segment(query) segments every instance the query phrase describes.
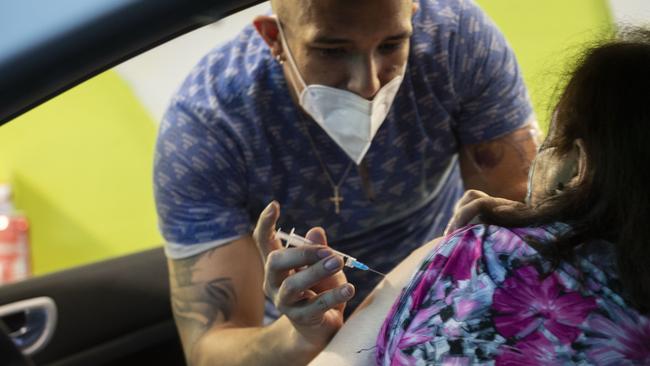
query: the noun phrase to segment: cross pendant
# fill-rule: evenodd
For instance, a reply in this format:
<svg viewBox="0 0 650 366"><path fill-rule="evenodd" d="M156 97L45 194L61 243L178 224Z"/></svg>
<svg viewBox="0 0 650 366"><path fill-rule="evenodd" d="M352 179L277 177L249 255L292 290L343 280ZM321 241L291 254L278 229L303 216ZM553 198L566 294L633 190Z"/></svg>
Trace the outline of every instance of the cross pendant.
<svg viewBox="0 0 650 366"><path fill-rule="evenodd" d="M340 203L344 200L342 196L340 195L339 191L339 187L335 186L333 187L334 191L334 196L329 199L330 201L334 203L335 207L335 213L338 214L340 213Z"/></svg>

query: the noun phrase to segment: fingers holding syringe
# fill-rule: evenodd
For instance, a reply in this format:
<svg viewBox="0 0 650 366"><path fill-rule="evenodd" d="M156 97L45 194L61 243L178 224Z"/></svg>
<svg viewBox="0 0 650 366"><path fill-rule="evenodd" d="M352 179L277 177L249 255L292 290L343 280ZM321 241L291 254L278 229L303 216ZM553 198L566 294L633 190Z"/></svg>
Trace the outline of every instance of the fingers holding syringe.
<svg viewBox="0 0 650 366"><path fill-rule="evenodd" d="M279 240L275 238L275 227L280 213L280 209L279 205L276 201L272 201L262 212L259 217L253 233L253 238L260 252L263 259L266 259L271 251L281 248L282 246Z"/></svg>
<svg viewBox="0 0 650 366"><path fill-rule="evenodd" d="M310 241L314 243L325 245L329 245L327 243L327 239L325 231L322 227L313 227L306 233L305 238Z"/></svg>
<svg viewBox="0 0 650 366"><path fill-rule="evenodd" d="M319 293L336 287L348 281L343 271L337 271L334 275L328 277L313 287L313 290ZM305 237L312 242L327 245L327 238L326 233L324 229L320 227L314 227L308 231Z"/></svg>
<svg viewBox="0 0 650 366"><path fill-rule="evenodd" d="M327 312L338 307L341 312L346 302L350 300L354 295L356 289L351 284L347 283L338 287L321 293L315 296L310 297L307 301L303 302L298 306L291 307L284 309L283 313L296 325L312 327L321 325ZM342 316L340 316L340 321L342 324Z"/></svg>
<svg viewBox="0 0 650 366"><path fill-rule="evenodd" d="M323 282L341 270L343 266L343 262L341 257L337 255L331 255L328 257L324 258L318 262L306 268L287 277L280 285L275 301L277 306L290 306L297 301L305 298L305 292L313 289L317 293L326 291L336 287L345 282L331 282L328 287L316 289L315 285Z"/></svg>
<svg viewBox="0 0 650 366"><path fill-rule="evenodd" d="M324 246L316 246L310 247L302 246L304 247L280 249L272 251L268 256L265 265L265 269L264 290L267 296L274 299L283 283L288 278L299 273L305 272L310 273L309 268L313 265L326 258L333 256L333 252ZM301 271L296 270L307 267Z"/></svg>

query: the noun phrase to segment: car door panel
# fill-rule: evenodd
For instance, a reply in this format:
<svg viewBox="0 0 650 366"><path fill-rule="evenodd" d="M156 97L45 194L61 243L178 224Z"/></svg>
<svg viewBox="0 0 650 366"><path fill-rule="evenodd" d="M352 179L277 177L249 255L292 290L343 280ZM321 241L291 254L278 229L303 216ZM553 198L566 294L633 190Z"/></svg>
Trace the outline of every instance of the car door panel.
<svg viewBox="0 0 650 366"><path fill-rule="evenodd" d="M0 287L0 306L28 299L46 296L54 300L57 310L57 324L50 341L42 350L31 357L38 364L67 365L91 365L124 364L130 361L141 360L146 363L158 360L160 365L176 365L183 364L182 352L173 321L169 296L166 261L162 247L142 252L47 275Z"/></svg>

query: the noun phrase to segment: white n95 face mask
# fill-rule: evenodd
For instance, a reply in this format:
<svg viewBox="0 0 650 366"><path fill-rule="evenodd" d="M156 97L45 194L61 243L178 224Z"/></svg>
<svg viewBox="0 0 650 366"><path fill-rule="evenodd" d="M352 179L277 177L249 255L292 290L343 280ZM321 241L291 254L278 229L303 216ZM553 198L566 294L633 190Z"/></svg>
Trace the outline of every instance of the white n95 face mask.
<svg viewBox="0 0 650 366"><path fill-rule="evenodd" d="M371 102L356 94L345 90L317 84L306 85L294 60L286 41L282 27L277 21L282 43L287 52L287 57L303 88L299 98L300 105L356 164L360 164L371 145L373 138L388 114L398 90L403 80L403 75L397 76L379 90Z"/></svg>

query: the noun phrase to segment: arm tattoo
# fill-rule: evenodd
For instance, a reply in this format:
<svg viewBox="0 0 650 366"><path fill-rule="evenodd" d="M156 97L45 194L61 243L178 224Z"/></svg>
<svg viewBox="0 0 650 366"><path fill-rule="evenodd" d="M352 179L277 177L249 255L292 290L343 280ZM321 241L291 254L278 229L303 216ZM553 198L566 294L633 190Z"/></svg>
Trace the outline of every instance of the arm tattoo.
<svg viewBox="0 0 650 366"><path fill-rule="evenodd" d="M502 161L505 155L505 148L508 147L515 151L523 168L523 172L527 174L532 159L526 151L524 146L526 142L531 141L536 145L536 136L531 132L531 128L524 128L513 132L508 136L495 141L479 144L472 148L470 152L470 158L474 163L479 172L484 169L492 169L498 166Z"/></svg>
<svg viewBox="0 0 650 366"><path fill-rule="evenodd" d="M499 165L502 160L504 155L504 151L503 146L497 143L490 143L486 144L481 144L475 147L471 153L471 157L475 163L478 169L491 169Z"/></svg>
<svg viewBox="0 0 650 366"><path fill-rule="evenodd" d="M177 285L181 287L190 285L192 282L192 276L195 271L194 267L199 260L205 255L211 255L213 249L202 255L198 255L185 259L176 261L174 267L174 271L175 281Z"/></svg>
<svg viewBox="0 0 650 366"><path fill-rule="evenodd" d="M206 300L210 304L223 315L223 321L230 321L233 306L236 301L236 295L231 278L217 278L210 281L205 285ZM208 319L208 326L212 325L216 317L214 316Z"/></svg>
<svg viewBox="0 0 650 366"><path fill-rule="evenodd" d="M237 300L236 292L231 277L220 277L204 280L195 280L194 275L198 271L197 264L202 258L212 256L214 249L205 253L183 260L176 260L171 271L171 298L173 311L181 331L186 331L193 334L190 346L194 344L196 340L216 322L224 322L230 320Z"/></svg>

